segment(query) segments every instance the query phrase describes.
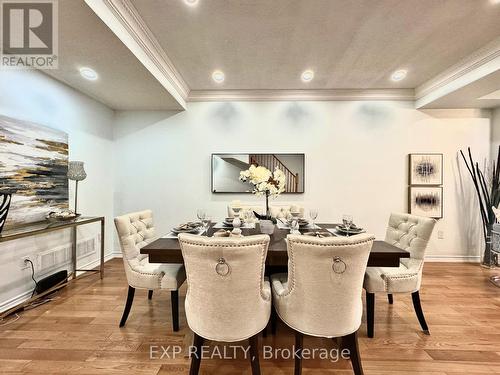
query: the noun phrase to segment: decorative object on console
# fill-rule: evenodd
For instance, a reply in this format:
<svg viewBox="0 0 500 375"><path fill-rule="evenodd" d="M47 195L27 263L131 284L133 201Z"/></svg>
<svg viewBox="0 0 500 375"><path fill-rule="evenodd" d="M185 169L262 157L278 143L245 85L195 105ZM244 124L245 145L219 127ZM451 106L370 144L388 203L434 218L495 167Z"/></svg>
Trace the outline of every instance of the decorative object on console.
<svg viewBox="0 0 500 375"><path fill-rule="evenodd" d="M269 197L271 196L276 197L285 191L286 179L284 172L277 168L272 172L268 169L262 166L251 165L249 169L240 172L240 179L241 181L250 183L253 187L252 193L258 196L266 195L266 219L271 220L271 216L269 208Z"/></svg>
<svg viewBox="0 0 500 375"><path fill-rule="evenodd" d="M443 217L443 187L429 187L411 186L410 189L410 203L409 201L410 214L420 216L438 219Z"/></svg>
<svg viewBox="0 0 500 375"><path fill-rule="evenodd" d="M11 194L9 193L1 193L0 191L0 235L6 222L11 200Z"/></svg>
<svg viewBox="0 0 500 375"><path fill-rule="evenodd" d="M48 212L60 210L68 208L68 181L66 176L68 168L68 135L61 131L29 122L23 121L0 115L0 160L2 160L2 167L0 171L0 179L2 183L2 190L12 194L9 215L6 221L6 227L13 227L39 221L43 221Z"/></svg>
<svg viewBox="0 0 500 375"><path fill-rule="evenodd" d="M496 163L493 163L491 176L485 176L478 163L473 160L470 146L467 150L467 157L461 149L460 153L471 176L477 195L482 222L484 240L485 242L485 249L482 262L482 266L493 268L495 264L491 249L491 238L493 226L496 221L495 213L492 207L498 207L500 203L500 145L499 148Z"/></svg>
<svg viewBox="0 0 500 375"><path fill-rule="evenodd" d="M443 185L443 154L409 154L410 175L410 185Z"/></svg>
<svg viewBox="0 0 500 375"><path fill-rule="evenodd" d="M76 215L77 213L78 185L79 180L80 181L84 181L87 176L87 175L84 168L84 162L78 161L71 161L70 163L69 161L68 173L67 175L68 179L75 181L75 198L74 211Z"/></svg>
<svg viewBox="0 0 500 375"><path fill-rule="evenodd" d="M80 214L76 214L71 210L62 210L64 211L56 212L51 212L46 216L46 220L50 221L48 222L52 222L69 221L74 220L81 216Z"/></svg>

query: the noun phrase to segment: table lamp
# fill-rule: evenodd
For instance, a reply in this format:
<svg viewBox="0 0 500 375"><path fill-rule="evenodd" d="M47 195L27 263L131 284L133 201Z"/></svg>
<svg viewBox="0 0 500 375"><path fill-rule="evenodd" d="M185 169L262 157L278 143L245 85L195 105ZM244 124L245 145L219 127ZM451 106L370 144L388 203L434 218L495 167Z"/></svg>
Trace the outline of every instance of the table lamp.
<svg viewBox="0 0 500 375"><path fill-rule="evenodd" d="M68 167L68 172L67 176L69 180L72 180L76 182L75 189L75 200L74 211L76 215L77 213L77 207L78 187L78 183L79 181L83 181L87 176L87 175L84 168L84 162L78 161L70 161Z"/></svg>

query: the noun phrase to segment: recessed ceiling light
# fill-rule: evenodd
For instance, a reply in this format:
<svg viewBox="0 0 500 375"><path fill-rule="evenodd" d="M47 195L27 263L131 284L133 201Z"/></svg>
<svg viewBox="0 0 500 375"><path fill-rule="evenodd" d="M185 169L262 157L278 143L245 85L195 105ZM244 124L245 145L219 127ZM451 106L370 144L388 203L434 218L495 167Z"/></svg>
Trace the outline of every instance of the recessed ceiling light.
<svg viewBox="0 0 500 375"><path fill-rule="evenodd" d="M310 82L314 77L314 72L311 70L306 70L302 73L301 77L302 81L306 82Z"/></svg>
<svg viewBox="0 0 500 375"><path fill-rule="evenodd" d="M493 4L500 4L500 0L491 0L489 1Z"/></svg>
<svg viewBox="0 0 500 375"><path fill-rule="evenodd" d="M225 77L224 73L222 71L218 70L217 70L212 73L212 79L217 83L222 83L224 81Z"/></svg>
<svg viewBox="0 0 500 375"><path fill-rule="evenodd" d="M407 70L401 69L403 70L398 70L394 72L391 76L391 79L394 81L400 81L407 77Z"/></svg>
<svg viewBox="0 0 500 375"><path fill-rule="evenodd" d="M88 80L97 80L98 78L98 74L92 69L87 67L83 67L79 69L81 76Z"/></svg>
<svg viewBox="0 0 500 375"><path fill-rule="evenodd" d="M199 1L200 0L184 0L185 4L187 4L187 5L192 7L197 5Z"/></svg>

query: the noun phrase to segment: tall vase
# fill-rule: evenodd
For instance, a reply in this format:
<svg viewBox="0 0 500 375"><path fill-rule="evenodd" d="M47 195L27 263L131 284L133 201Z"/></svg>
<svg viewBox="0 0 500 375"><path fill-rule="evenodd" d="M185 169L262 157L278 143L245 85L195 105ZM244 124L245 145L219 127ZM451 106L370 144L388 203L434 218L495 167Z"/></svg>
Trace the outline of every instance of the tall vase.
<svg viewBox="0 0 500 375"><path fill-rule="evenodd" d="M487 229L485 241L485 248L483 256L482 266L486 268L495 268L495 261L493 256L491 246L492 248L492 228L493 230L492 224L488 224L486 229Z"/></svg>
<svg viewBox="0 0 500 375"><path fill-rule="evenodd" d="M11 194L9 193L0 193L0 233L1 233L6 222L8 213L10 207L11 199Z"/></svg>

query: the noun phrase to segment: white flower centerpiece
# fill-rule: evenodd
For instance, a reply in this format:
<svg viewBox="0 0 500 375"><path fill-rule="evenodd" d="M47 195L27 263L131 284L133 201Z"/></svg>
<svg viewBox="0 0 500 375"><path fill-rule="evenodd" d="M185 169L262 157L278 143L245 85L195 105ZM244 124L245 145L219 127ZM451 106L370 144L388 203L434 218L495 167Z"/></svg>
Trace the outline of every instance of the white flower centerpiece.
<svg viewBox="0 0 500 375"><path fill-rule="evenodd" d="M271 220L271 217L269 207L269 196L276 197L285 191L286 179L284 172L277 168L272 173L267 167L251 165L248 170L241 171L239 179L244 182L250 183L253 187L252 193L258 196L266 196L266 219Z"/></svg>

